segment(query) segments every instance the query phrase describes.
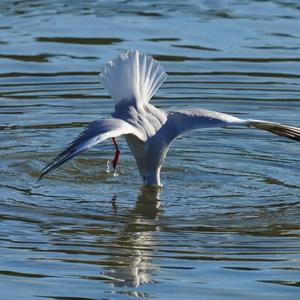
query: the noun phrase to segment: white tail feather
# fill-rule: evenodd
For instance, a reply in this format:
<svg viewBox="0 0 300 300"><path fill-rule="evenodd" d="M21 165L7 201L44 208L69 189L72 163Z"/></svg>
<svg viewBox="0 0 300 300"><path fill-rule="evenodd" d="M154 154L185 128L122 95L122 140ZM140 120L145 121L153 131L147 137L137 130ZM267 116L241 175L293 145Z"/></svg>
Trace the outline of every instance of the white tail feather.
<svg viewBox="0 0 300 300"><path fill-rule="evenodd" d="M143 54L136 50L130 50L123 53L117 58L106 63L101 73L99 74L102 82L106 90L115 101L117 103L123 100L141 102L148 102L165 80L167 76L162 66L150 56Z"/></svg>

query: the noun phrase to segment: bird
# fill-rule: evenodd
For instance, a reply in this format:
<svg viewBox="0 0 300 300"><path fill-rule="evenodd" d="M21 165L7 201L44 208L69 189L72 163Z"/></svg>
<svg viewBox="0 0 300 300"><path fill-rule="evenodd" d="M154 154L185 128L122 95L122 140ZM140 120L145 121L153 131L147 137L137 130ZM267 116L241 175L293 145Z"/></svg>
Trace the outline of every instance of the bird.
<svg viewBox="0 0 300 300"><path fill-rule="evenodd" d="M245 126L263 130L300 142L300 128L279 123L252 119L243 119L227 114L198 108L173 111L164 111L152 105L149 101L166 79L167 75L160 63L151 56L136 50L127 50L114 59L106 63L99 75L102 84L115 103L115 111L111 114L111 118L95 120L70 144L47 165L41 172L38 181L61 165L77 156L84 151L107 139L112 139L115 149L115 155L111 165L116 169L120 155L120 150L116 140L119 136L124 136L134 158L144 186L157 187L162 186L160 173L171 143L178 137L187 132L192 130L218 127Z"/></svg>

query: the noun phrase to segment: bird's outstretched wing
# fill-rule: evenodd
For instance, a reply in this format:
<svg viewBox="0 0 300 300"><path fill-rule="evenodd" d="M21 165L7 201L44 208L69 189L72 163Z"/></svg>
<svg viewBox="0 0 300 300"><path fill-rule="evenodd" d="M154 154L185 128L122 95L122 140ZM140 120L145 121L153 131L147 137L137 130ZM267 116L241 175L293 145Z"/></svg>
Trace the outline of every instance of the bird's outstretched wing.
<svg viewBox="0 0 300 300"><path fill-rule="evenodd" d="M165 141L168 144L178 137L186 132L193 130L204 128L221 127L233 125L242 125L245 121L230 115L211 111L202 109L189 109L185 110L172 111L170 113L169 111L166 123L162 126L161 133L162 137Z"/></svg>
<svg viewBox="0 0 300 300"><path fill-rule="evenodd" d="M82 152L95 145L103 141L108 138L117 137L121 135L128 134L132 134L136 136L141 140L145 139L142 135L138 130L128 123L120 119L115 118L113 119L109 119L97 120L91 123L70 145L63 151L58 155L43 169L38 181L42 179L45 175L54 170L69 160L77 156Z"/></svg>
<svg viewBox="0 0 300 300"><path fill-rule="evenodd" d="M171 143L174 139L188 131L204 128L235 126L244 126L253 127L271 132L272 133L295 140L300 141L300 127L285 125L278 123L259 120L250 120L252 119L244 120L227 114L201 109L187 109L189 110L184 110L169 112L167 120L161 129L161 138L163 138L166 144Z"/></svg>

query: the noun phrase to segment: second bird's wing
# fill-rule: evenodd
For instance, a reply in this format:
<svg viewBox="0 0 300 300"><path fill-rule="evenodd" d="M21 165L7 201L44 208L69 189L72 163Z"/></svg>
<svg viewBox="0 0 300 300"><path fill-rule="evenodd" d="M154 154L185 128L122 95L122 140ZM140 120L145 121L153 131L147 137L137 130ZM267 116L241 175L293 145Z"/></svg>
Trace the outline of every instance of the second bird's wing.
<svg viewBox="0 0 300 300"><path fill-rule="evenodd" d="M97 120L91 123L70 145L63 151L58 155L43 169L38 181L42 179L45 175L57 168L69 160L73 158L89 148L103 141L108 138L117 137L121 135L132 134L136 136L141 140L144 140L144 138L138 130L128 123L120 119L115 118L113 119L107 119Z"/></svg>

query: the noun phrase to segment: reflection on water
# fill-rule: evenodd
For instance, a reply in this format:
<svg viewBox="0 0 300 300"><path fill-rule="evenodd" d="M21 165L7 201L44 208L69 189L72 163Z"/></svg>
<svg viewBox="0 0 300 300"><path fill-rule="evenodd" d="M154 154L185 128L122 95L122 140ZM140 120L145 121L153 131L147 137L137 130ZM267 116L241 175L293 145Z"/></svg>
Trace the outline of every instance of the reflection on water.
<svg viewBox="0 0 300 300"><path fill-rule="evenodd" d="M115 256L111 258L112 262L118 261L118 266L105 268L104 274L114 279L113 286L122 286L137 287L142 284L153 283L152 273L159 268L152 262L151 257L158 243L156 231L159 231L159 219L160 211L159 188L142 188L136 202L135 207L126 214L130 221L120 231L117 235L116 245L126 249L129 255Z"/></svg>
<svg viewBox="0 0 300 300"><path fill-rule="evenodd" d="M160 191L140 189L140 180L134 161L124 140L119 140L122 151L119 176L105 172L107 160L111 158L114 150L110 142L102 144L82 155L35 186L40 169L90 122L100 117L109 117L115 106L98 81L98 73L104 63L124 50L135 48L153 55L164 65L169 77L152 100L161 109L203 108L231 113L245 118L266 119L299 126L300 102L300 59L298 54L300 47L300 9L297 1L150 1L48 1L34 0L22 1L2 0L0 4L0 277L1 299L130 299L134 297L171 299L231 299L297 299L299 292L300 260L299 144L250 129L217 129L190 133L173 143L161 174L165 187Z"/></svg>

